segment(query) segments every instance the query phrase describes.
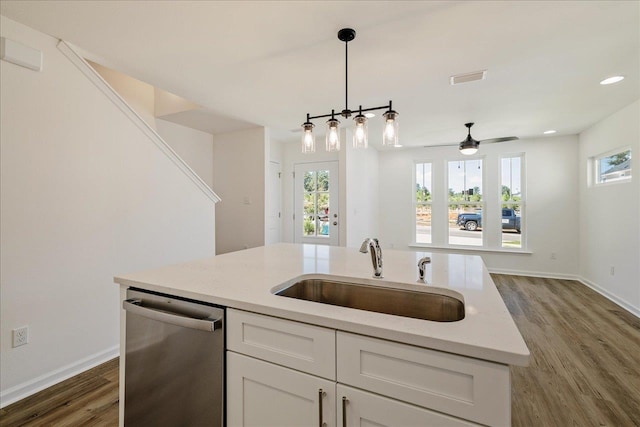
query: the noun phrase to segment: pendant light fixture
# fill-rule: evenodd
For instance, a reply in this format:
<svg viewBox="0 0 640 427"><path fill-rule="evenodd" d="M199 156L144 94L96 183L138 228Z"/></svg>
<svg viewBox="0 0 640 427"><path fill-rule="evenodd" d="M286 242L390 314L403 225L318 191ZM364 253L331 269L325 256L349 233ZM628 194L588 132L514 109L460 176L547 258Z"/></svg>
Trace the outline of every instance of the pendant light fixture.
<svg viewBox="0 0 640 427"><path fill-rule="evenodd" d="M388 105L364 109L360 105L354 118L355 126L353 137L353 148L368 148L368 134L367 117L363 113L371 111L384 109L388 110L383 115L385 122L383 133L383 145L388 146L398 146L398 113L392 109L392 100ZM302 137L302 153L311 153L315 152L315 137L313 133L314 124L310 120L330 117L327 122L326 141L326 151L340 151L340 122L335 116L335 109L333 109L330 114L311 116L307 113L307 119L302 125L303 134ZM355 40L355 30L348 28L343 28L338 33L338 40L345 42L345 108L337 114L345 118L349 118L354 112L349 109L348 102L348 42Z"/></svg>

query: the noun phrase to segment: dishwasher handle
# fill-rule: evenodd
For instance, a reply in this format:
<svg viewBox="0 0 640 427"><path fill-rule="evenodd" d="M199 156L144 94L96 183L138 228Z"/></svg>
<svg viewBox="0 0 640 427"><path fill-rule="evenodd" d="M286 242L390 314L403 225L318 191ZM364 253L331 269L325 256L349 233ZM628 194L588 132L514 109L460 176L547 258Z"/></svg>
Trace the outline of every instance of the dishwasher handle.
<svg viewBox="0 0 640 427"><path fill-rule="evenodd" d="M154 309L142 306L142 300L135 298L123 301L123 309L134 314L149 318L158 321L171 324L182 327L210 332L220 329L222 325L222 318L214 319L197 319Z"/></svg>

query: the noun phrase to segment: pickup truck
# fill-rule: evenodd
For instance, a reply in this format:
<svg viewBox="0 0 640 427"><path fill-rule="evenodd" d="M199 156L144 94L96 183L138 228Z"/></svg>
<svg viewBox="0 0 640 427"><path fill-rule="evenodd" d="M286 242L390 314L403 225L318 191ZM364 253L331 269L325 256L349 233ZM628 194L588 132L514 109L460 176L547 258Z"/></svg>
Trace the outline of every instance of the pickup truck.
<svg viewBox="0 0 640 427"><path fill-rule="evenodd" d="M482 212L480 211L475 213L462 213L458 215L457 222L458 226L469 231L475 231L482 227ZM516 215L515 210L503 208L502 211L502 229L507 229L516 230L517 233L521 233L521 217Z"/></svg>

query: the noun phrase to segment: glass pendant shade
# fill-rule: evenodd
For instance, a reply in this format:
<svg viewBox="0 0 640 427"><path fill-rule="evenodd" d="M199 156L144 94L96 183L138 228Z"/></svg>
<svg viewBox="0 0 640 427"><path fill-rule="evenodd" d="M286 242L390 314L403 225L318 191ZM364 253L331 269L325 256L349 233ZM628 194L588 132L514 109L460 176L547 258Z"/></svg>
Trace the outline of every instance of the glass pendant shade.
<svg viewBox="0 0 640 427"><path fill-rule="evenodd" d="M315 136L313 132L314 125L309 122L305 122L302 126L303 131L302 140L302 153L315 153Z"/></svg>
<svg viewBox="0 0 640 427"><path fill-rule="evenodd" d="M398 146L398 113L392 110L389 110L383 114L385 121L383 132L383 146Z"/></svg>
<svg viewBox="0 0 640 427"><path fill-rule="evenodd" d="M332 118L327 121L326 144L326 152L336 151L340 151L340 141L339 122L336 118Z"/></svg>
<svg viewBox="0 0 640 427"><path fill-rule="evenodd" d="M363 114L359 114L354 117L355 129L353 135L353 148L368 148L368 138L367 119Z"/></svg>

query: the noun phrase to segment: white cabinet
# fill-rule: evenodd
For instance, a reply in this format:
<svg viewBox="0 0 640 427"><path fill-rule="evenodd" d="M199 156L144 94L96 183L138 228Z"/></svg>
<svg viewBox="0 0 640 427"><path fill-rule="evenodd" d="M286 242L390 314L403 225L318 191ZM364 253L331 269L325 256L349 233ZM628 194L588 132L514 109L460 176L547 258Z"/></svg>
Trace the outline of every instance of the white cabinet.
<svg viewBox="0 0 640 427"><path fill-rule="evenodd" d="M320 415L326 427L381 426L407 427L418 426L454 426L489 425L510 426L510 382L508 366L428 349L237 310L229 309L227 320L227 397L228 426L320 426Z"/></svg>
<svg viewBox="0 0 640 427"><path fill-rule="evenodd" d="M238 353L244 354L294 369L329 379L335 380L336 361L335 352L335 330L283 319L232 309L227 309L227 348Z"/></svg>
<svg viewBox="0 0 640 427"><path fill-rule="evenodd" d="M504 426L510 424L510 379L508 366L471 358L389 341L338 331L337 336L337 382L346 384L387 396L406 402L484 424Z"/></svg>
<svg viewBox="0 0 640 427"><path fill-rule="evenodd" d="M227 355L227 426L232 427L240 426L247 427L290 427L320 426L321 420L329 427L335 427L336 413L335 382L234 353L229 351Z"/></svg>
<svg viewBox="0 0 640 427"><path fill-rule="evenodd" d="M415 427L431 426L446 427L478 426L472 423L395 400L370 393L350 387L338 384L337 388L338 406L338 425L342 427Z"/></svg>

